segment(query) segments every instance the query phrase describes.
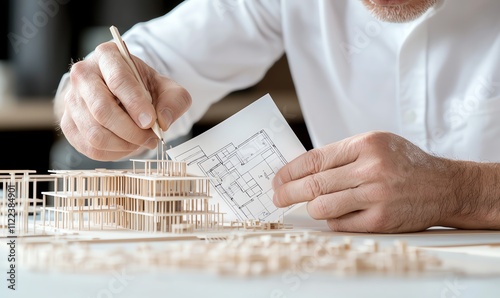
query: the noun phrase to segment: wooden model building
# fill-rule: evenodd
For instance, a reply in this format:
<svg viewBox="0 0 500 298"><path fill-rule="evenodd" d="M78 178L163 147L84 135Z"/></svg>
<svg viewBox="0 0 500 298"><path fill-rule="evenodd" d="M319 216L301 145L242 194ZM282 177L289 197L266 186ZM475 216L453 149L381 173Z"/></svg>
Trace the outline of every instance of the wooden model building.
<svg viewBox="0 0 500 298"><path fill-rule="evenodd" d="M49 175L38 175L32 170L14 170L0 171L0 180L2 192L0 203L0 225L4 236L9 233L9 212L12 218L16 217L15 234L20 235L45 233L46 229L69 230L98 230L121 229L145 232L162 232L179 234L222 229L267 230L290 229L291 225L280 222L266 222L254 220L224 222L224 213L220 212L219 205L211 203L210 184L211 177L188 175L186 163L162 159L146 160L132 159L132 169L118 170L101 169L87 170L51 170ZM50 182L52 190L38 194L37 185L39 181ZM29 229L28 219L31 215L33 219Z"/></svg>
<svg viewBox="0 0 500 298"><path fill-rule="evenodd" d="M86 170L63 170L51 171L57 179L53 192L44 192L44 201L48 198L53 199L53 207L45 207L41 217L43 225L60 229L83 230L113 228L121 228L138 231L151 232L174 232L179 233L200 230L215 229L223 225L223 213L219 212L218 205L210 206L210 178L187 175L185 163L166 160L132 160L134 167L130 170L108 170L104 169Z"/></svg>
<svg viewBox="0 0 500 298"><path fill-rule="evenodd" d="M36 175L34 170L0 170L0 187L1 191L0 202L0 225L2 232L2 236L9 235L24 235L33 233L36 229L40 215L45 207L45 200L37 197L38 191L38 182L52 182L56 179L50 175ZM32 222L28 221L31 215L33 219Z"/></svg>

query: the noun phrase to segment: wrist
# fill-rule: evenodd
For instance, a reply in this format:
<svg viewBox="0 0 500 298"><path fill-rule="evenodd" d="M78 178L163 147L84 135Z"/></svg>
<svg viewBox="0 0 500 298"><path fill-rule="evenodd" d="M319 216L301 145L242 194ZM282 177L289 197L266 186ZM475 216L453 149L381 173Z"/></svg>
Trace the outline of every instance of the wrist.
<svg viewBox="0 0 500 298"><path fill-rule="evenodd" d="M450 161L452 164L452 179L450 183L450 190L444 200L443 204L446 208L440 225L457 228L470 229L487 229L500 228L500 198L498 188L498 181L500 168L494 164L460 161Z"/></svg>

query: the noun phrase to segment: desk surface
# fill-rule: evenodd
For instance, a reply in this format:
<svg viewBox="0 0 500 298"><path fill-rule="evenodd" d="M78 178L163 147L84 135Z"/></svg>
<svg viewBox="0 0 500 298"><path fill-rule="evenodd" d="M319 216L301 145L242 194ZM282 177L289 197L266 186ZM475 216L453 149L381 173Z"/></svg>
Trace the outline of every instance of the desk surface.
<svg viewBox="0 0 500 298"><path fill-rule="evenodd" d="M130 272L120 271L92 274L84 273L38 272L19 267L18 282L18 290L14 292L7 289L5 279L0 284L0 297L83 297L263 297L453 297L498 297L500 290L500 258L449 253L445 254L436 253L449 262L472 267L471 274L457 274L447 273L417 276L399 276L361 275L344 277L322 272L317 272L311 267L268 276L245 278L234 276L219 276L211 273L195 272L177 272L153 270L146 272ZM397 239L405 239L409 245L422 246L430 246L493 243L500 243L500 232L492 231L459 231L448 229L435 229L419 233L382 235L342 233L331 233L323 222L311 220L306 214L303 208L299 208L287 218L289 223L293 222L295 227L312 228L323 233L340 237L350 236L354 241L366 239L375 239L382 243L389 243ZM127 243L100 244L99 249L107 250L126 249L135 244ZM0 272L6 272L5 264L1 263ZM155 245L167 245L157 241Z"/></svg>

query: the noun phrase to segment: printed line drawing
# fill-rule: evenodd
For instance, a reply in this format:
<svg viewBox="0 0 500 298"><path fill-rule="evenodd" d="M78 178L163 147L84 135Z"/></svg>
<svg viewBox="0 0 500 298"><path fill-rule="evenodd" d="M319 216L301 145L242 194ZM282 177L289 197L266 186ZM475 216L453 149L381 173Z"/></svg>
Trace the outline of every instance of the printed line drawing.
<svg viewBox="0 0 500 298"><path fill-rule="evenodd" d="M199 145L185 151L178 156L176 160L186 162L188 166L197 166L207 177L216 178L211 180L212 186L240 220L257 219L264 221L271 217L277 218L282 211L273 204L272 198L273 194L272 185L272 180L278 170L285 165L287 161L273 142L264 129L262 129L238 145L230 143L212 153L208 153Z"/></svg>

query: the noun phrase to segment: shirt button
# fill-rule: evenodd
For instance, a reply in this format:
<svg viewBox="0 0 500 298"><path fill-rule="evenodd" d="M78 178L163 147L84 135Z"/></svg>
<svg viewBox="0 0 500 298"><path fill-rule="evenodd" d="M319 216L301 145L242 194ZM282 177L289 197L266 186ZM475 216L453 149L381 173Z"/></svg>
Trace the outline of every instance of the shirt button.
<svg viewBox="0 0 500 298"><path fill-rule="evenodd" d="M417 115L415 111L413 110L409 110L405 112L403 116L403 120L405 124L411 124L415 123L417 119Z"/></svg>

